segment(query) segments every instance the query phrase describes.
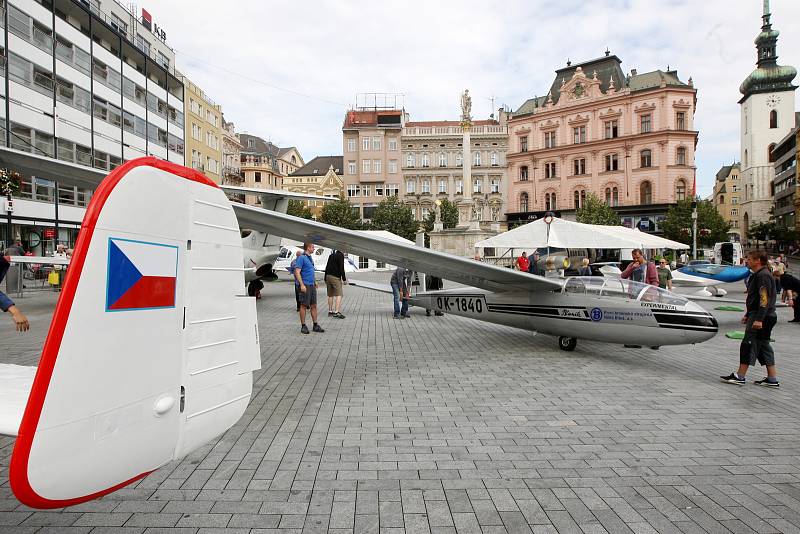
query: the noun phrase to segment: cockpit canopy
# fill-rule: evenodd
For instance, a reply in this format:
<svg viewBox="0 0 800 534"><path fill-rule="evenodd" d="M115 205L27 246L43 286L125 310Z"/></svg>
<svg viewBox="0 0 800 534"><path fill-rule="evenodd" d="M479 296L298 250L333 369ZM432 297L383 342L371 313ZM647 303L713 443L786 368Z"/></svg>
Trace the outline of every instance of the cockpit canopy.
<svg viewBox="0 0 800 534"><path fill-rule="evenodd" d="M684 306L689 302L686 298L661 288L643 283L630 280L601 277L571 277L564 280L561 293L578 294L596 297L603 297L646 302L679 306Z"/></svg>

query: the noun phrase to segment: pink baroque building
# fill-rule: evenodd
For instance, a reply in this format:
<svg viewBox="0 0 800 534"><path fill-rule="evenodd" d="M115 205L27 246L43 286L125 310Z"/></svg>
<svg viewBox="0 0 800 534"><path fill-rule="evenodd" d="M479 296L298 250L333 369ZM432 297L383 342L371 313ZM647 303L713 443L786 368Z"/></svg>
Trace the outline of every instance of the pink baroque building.
<svg viewBox="0 0 800 534"><path fill-rule="evenodd" d="M607 52L603 57L557 70L555 79L546 96L529 99L514 112L508 122L508 220L510 226L537 219L552 210L566 218L572 218L591 192L616 209L626 226L635 226L649 232L660 232L660 224L670 204L692 195L695 173L695 149L699 133L692 128L697 94L690 77L687 84L680 80L676 70L658 70L640 74L633 68L627 76L622 70L620 58Z"/></svg>

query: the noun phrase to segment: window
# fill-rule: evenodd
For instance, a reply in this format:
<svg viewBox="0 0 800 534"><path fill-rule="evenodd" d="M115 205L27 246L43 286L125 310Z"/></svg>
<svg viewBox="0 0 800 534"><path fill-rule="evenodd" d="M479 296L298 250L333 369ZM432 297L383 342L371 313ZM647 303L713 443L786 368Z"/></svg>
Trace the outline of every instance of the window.
<svg viewBox="0 0 800 534"><path fill-rule="evenodd" d="M447 180L445 179L439 179L438 186L438 193L446 193L447 191Z"/></svg>
<svg viewBox="0 0 800 534"><path fill-rule="evenodd" d="M11 122L11 132L10 143L12 148L23 151L45 156L53 157L55 148L53 135L45 133L35 129Z"/></svg>
<svg viewBox="0 0 800 534"><path fill-rule="evenodd" d="M652 166L652 155L651 150L645 149L640 152L640 167L646 168Z"/></svg>
<svg viewBox="0 0 800 534"><path fill-rule="evenodd" d="M462 167L463 165L463 156L461 152L457 152L456 157L456 167Z"/></svg>
<svg viewBox="0 0 800 534"><path fill-rule="evenodd" d="M369 174L371 170L371 160L362 160L362 173L365 174Z"/></svg>
<svg viewBox="0 0 800 534"><path fill-rule="evenodd" d="M490 188L490 193L499 193L500 191L500 180L498 179L491 179Z"/></svg>
<svg viewBox="0 0 800 534"><path fill-rule="evenodd" d="M168 106L169 120L172 124L176 125L182 128L184 125L184 113L171 106Z"/></svg>
<svg viewBox="0 0 800 534"><path fill-rule="evenodd" d="M373 163L373 173L376 174L381 174L382 172L382 160L374 160Z"/></svg>
<svg viewBox="0 0 800 534"><path fill-rule="evenodd" d="M430 180L428 179L423 179L422 184L422 188L421 192L424 194L425 193L430 193Z"/></svg>
<svg viewBox="0 0 800 534"><path fill-rule="evenodd" d="M355 152L356 150L356 141L354 138L350 138L349 140L348 138L348 151L351 152Z"/></svg>
<svg viewBox="0 0 800 534"><path fill-rule="evenodd" d="M91 101L89 92L81 88L62 78L57 76L56 79L56 96L58 101L80 110L86 113L90 113Z"/></svg>
<svg viewBox="0 0 800 534"><path fill-rule="evenodd" d="M57 58L87 75L90 75L91 63L91 55L61 36L57 34L55 52Z"/></svg>
<svg viewBox="0 0 800 534"><path fill-rule="evenodd" d="M526 136L520 136L519 138L520 152L527 152L528 150L528 137Z"/></svg>
<svg viewBox="0 0 800 534"><path fill-rule="evenodd" d="M447 157L446 153L440 153L439 158L439 167L446 167L447 165Z"/></svg>
<svg viewBox="0 0 800 534"><path fill-rule="evenodd" d="M681 179L676 182L676 201L682 201L686 199L686 182Z"/></svg>
<svg viewBox="0 0 800 534"><path fill-rule="evenodd" d="M184 155L184 144L183 140L174 135L170 133L168 135L168 149L179 154ZM145 121L142 121L143 126Z"/></svg>
<svg viewBox="0 0 800 534"><path fill-rule="evenodd" d="M52 54L52 30L39 23L23 12L13 6L9 5L8 9L9 29L14 33L39 48L48 53Z"/></svg>
<svg viewBox="0 0 800 534"><path fill-rule="evenodd" d="M108 20L110 25L116 30L124 35L127 33L128 24L121 19L116 15L112 13Z"/></svg>
<svg viewBox="0 0 800 534"><path fill-rule="evenodd" d="M556 163L554 162L547 162L549 163L545 163L545 177L546 179L555 178L557 177L556 172Z"/></svg>
<svg viewBox="0 0 800 534"><path fill-rule="evenodd" d="M482 193L482 179L478 178L475 178L473 184L473 193Z"/></svg>
<svg viewBox="0 0 800 534"><path fill-rule="evenodd" d="M738 228L739 226L739 221L737 220L733 220L732 223L732 227L734 228ZM738 214L738 210L736 210L737 212L737 216Z"/></svg>
<svg viewBox="0 0 800 534"><path fill-rule="evenodd" d="M107 102L106 101L95 96L94 99L93 113L94 117L105 121L115 126L121 126L122 120L121 110L116 106Z"/></svg>
<svg viewBox="0 0 800 534"><path fill-rule="evenodd" d="M430 211L431 210L427 207L422 207L421 210L421 219L425 220L426 219L428 218Z"/></svg>
<svg viewBox="0 0 800 534"><path fill-rule="evenodd" d="M774 150L776 145L775 143L771 143L768 147L768 155L767 153L768 158L768 162L773 163L775 162L775 157Z"/></svg>
<svg viewBox="0 0 800 534"><path fill-rule="evenodd" d="M529 198L527 193L524 192L520 194L519 201L519 211L522 212L528 212L529 210Z"/></svg>
<svg viewBox="0 0 800 534"><path fill-rule="evenodd" d="M586 133L586 126L581 126L573 128L574 138L574 144L581 144L587 142Z"/></svg>
<svg viewBox="0 0 800 534"><path fill-rule="evenodd" d="M117 71L95 58L93 58L92 67L93 78L99 81L105 85L119 92L121 88L121 76Z"/></svg>
<svg viewBox="0 0 800 534"><path fill-rule="evenodd" d="M415 159L416 159L414 154L408 154L406 158L406 166L410 168L416 167L415 166Z"/></svg>
<svg viewBox="0 0 800 534"><path fill-rule="evenodd" d="M458 179L456 183L456 194L463 194L463 181L462 179Z"/></svg>
<svg viewBox="0 0 800 534"><path fill-rule="evenodd" d="M605 139L610 139L619 137L618 121L617 120L605 121Z"/></svg>
<svg viewBox="0 0 800 534"><path fill-rule="evenodd" d="M415 193L415 182L412 180L410 180L406 182L406 192L407 194L411 194Z"/></svg>
<svg viewBox="0 0 800 534"><path fill-rule="evenodd" d="M165 147L167 146L167 135L166 131L159 128L153 124L147 124L148 132L148 141L152 142L160 146Z"/></svg>
<svg viewBox="0 0 800 534"><path fill-rule="evenodd" d="M218 171L217 167L218 165L218 161L210 157L207 157L206 169L210 172L213 173L217 173Z"/></svg>
<svg viewBox="0 0 800 534"><path fill-rule="evenodd" d="M161 52L158 52L157 59L156 57L156 62L164 68L168 70L170 67L170 61L168 57Z"/></svg>
<svg viewBox="0 0 800 534"><path fill-rule="evenodd" d="M397 160L389 160L388 165L388 172L391 174L396 174L398 170L398 164Z"/></svg>
<svg viewBox="0 0 800 534"><path fill-rule="evenodd" d="M371 141L369 137L366 137L362 138L362 150L366 151L370 150L370 145Z"/></svg>
<svg viewBox="0 0 800 534"><path fill-rule="evenodd" d="M544 149L556 148L556 131L551 131L549 132L545 132L544 137Z"/></svg>
<svg viewBox="0 0 800 534"><path fill-rule="evenodd" d="M545 193L545 209L548 211L556 210L557 208L556 195L553 191L553 193Z"/></svg>
<svg viewBox="0 0 800 534"><path fill-rule="evenodd" d="M573 160L574 170L574 175L586 175L586 162L585 158L578 158Z"/></svg>
<svg viewBox="0 0 800 534"><path fill-rule="evenodd" d="M360 185L358 184L351 184L347 186L347 196L350 197L359 197L360 195Z"/></svg>
<svg viewBox="0 0 800 534"><path fill-rule="evenodd" d="M362 187L362 193L364 197L368 197L372 195L372 189L370 184L363 184Z"/></svg>
<svg viewBox="0 0 800 534"><path fill-rule="evenodd" d="M574 209L578 209L582 207L585 203L586 199L586 190L574 190Z"/></svg>
<svg viewBox="0 0 800 534"><path fill-rule="evenodd" d="M147 93L147 106L148 110L153 112L165 119L167 119L167 107L166 103L151 93Z"/></svg>
<svg viewBox="0 0 800 534"><path fill-rule="evenodd" d="M379 137L372 137L372 150L380 150L381 148L381 138Z"/></svg>
<svg viewBox="0 0 800 534"><path fill-rule="evenodd" d="M199 140L198 141L202 139L202 131L200 127L200 126L195 123L192 123L192 136L195 140Z"/></svg>
<svg viewBox="0 0 800 534"><path fill-rule="evenodd" d="M748 164L748 153L747 149L745 149L743 158L744 168L747 168Z"/></svg>
<svg viewBox="0 0 800 534"><path fill-rule="evenodd" d="M491 166L498 166L499 164L498 159L498 155L496 152L492 152L490 156L490 162Z"/></svg>
<svg viewBox="0 0 800 534"><path fill-rule="evenodd" d="M612 171L616 171L619 169L618 160L618 154L615 153L605 154L605 170L608 172Z"/></svg>
<svg viewBox="0 0 800 534"><path fill-rule="evenodd" d="M528 181L529 177L528 172L528 166L522 166L520 167L519 180L522 181Z"/></svg>
<svg viewBox="0 0 800 534"><path fill-rule="evenodd" d="M738 197L731 197L731 204L736 205L738 204Z"/></svg>
<svg viewBox="0 0 800 534"><path fill-rule="evenodd" d="M421 166L425 168L430 166L429 159L429 157L427 153L426 153L421 156Z"/></svg>
<svg viewBox="0 0 800 534"><path fill-rule="evenodd" d="M739 189L738 185L733 185L732 188L732 192L738 192L739 190Z"/></svg>
<svg viewBox="0 0 800 534"><path fill-rule="evenodd" d="M605 200L607 205L612 206L617 206L619 201L619 196L618 189L615 185L614 187L607 187L605 190Z"/></svg>
<svg viewBox="0 0 800 534"><path fill-rule="evenodd" d="M677 112L676 115L676 129L679 130L685 130L686 128L686 113L684 112Z"/></svg>
<svg viewBox="0 0 800 534"><path fill-rule="evenodd" d="M396 151L397 149L397 138L393 137L389 137L391 138L388 138L388 150L392 151Z"/></svg>
<svg viewBox="0 0 800 534"><path fill-rule="evenodd" d="M194 169L202 171L203 169L202 158L201 154L197 151L193 149L191 155L191 165ZM260 173L256 173L259 174L258 180L260 181Z"/></svg>
<svg viewBox="0 0 800 534"><path fill-rule="evenodd" d="M147 133L146 123L145 120L127 111L123 111L123 129L128 132L146 139ZM184 142L180 141L181 147L181 154L183 150L182 146Z"/></svg>
<svg viewBox="0 0 800 534"><path fill-rule="evenodd" d="M399 185L397 184L387 184L385 187L386 196L398 196L399 192Z"/></svg>
<svg viewBox="0 0 800 534"><path fill-rule="evenodd" d="M148 56L150 56L150 43L140 34L136 35L135 43L138 48Z"/></svg>
<svg viewBox="0 0 800 534"><path fill-rule="evenodd" d="M718 201L719 204L724 204L725 202L724 196L722 195L720 195Z"/></svg>
<svg viewBox="0 0 800 534"><path fill-rule="evenodd" d="M359 269L368 269L369 267L369 259L365 257L359 256L358 259L358 265Z"/></svg>
<svg viewBox="0 0 800 534"><path fill-rule="evenodd" d="M645 114L640 117L640 133L647 133L651 132L651 114Z"/></svg>
<svg viewBox="0 0 800 534"><path fill-rule="evenodd" d="M54 85L53 76L51 72L32 63L13 53L9 53L9 65L8 69L9 79L52 98Z"/></svg>
<svg viewBox="0 0 800 534"><path fill-rule="evenodd" d="M481 162L481 153L476 151L473 155L473 165L477 167L480 167L482 163Z"/></svg>
<svg viewBox="0 0 800 534"><path fill-rule="evenodd" d="M58 138L58 153L57 155L58 159L88 166L92 166L91 148L72 142L62 138Z"/></svg>
<svg viewBox="0 0 800 534"><path fill-rule="evenodd" d="M652 184L648 181L644 181L640 186L640 204L652 204Z"/></svg>
<svg viewBox="0 0 800 534"><path fill-rule="evenodd" d="M738 216L738 209L736 208L732 208L731 211L731 215L734 216Z"/></svg>
<svg viewBox="0 0 800 534"><path fill-rule="evenodd" d="M778 115L776 110L771 110L769 116L770 129L773 129L778 128Z"/></svg>
<svg viewBox="0 0 800 534"><path fill-rule="evenodd" d="M676 164L679 165L686 165L686 151L685 147L678 147L676 151ZM746 155L746 150L745 153Z"/></svg>

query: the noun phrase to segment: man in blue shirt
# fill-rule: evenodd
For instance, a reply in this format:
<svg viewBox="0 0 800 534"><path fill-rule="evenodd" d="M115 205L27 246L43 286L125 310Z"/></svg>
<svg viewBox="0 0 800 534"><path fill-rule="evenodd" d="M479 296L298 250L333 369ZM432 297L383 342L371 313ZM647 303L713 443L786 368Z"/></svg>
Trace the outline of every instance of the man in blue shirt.
<svg viewBox="0 0 800 534"><path fill-rule="evenodd" d="M307 242L303 244L304 254L298 258L295 264L294 277L299 286L300 294L300 309L299 313L300 317L302 334L309 334L309 330L306 325L306 310L310 309L313 325L313 332L324 332L317 321L317 288L313 258L314 244Z"/></svg>
<svg viewBox="0 0 800 534"><path fill-rule="evenodd" d="M29 322L25 315L21 312L10 298L1 291L0 292L0 310L10 313L15 325L17 331L21 332L29 330ZM6 257L0 256L0 283L3 280L10 266L8 259Z"/></svg>

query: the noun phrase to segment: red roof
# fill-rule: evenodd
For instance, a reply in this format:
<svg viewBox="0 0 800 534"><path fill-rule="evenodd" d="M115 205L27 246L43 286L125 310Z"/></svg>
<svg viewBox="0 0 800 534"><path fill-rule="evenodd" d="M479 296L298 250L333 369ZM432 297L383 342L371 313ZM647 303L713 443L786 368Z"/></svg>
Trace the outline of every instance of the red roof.
<svg viewBox="0 0 800 534"><path fill-rule="evenodd" d="M346 115L343 128L349 128L361 126L377 126L378 122L378 117L383 116L400 116L402 112L401 110L369 111L351 110L346 113Z"/></svg>
<svg viewBox="0 0 800 534"><path fill-rule="evenodd" d="M408 122L404 125L407 127L416 127L439 126L457 126L462 123L459 121L446 120L442 121L420 121ZM474 125L499 125L498 121L491 119L486 120L479 120L471 122Z"/></svg>

